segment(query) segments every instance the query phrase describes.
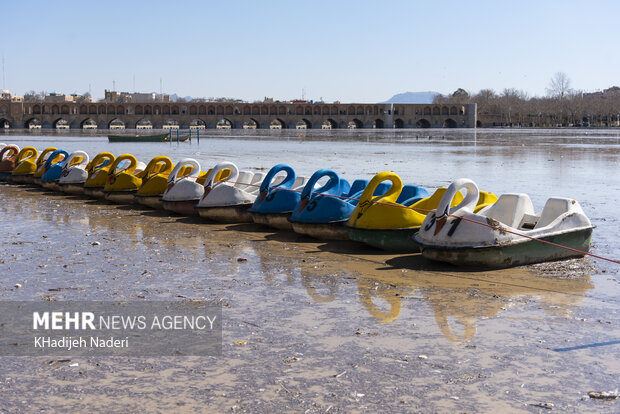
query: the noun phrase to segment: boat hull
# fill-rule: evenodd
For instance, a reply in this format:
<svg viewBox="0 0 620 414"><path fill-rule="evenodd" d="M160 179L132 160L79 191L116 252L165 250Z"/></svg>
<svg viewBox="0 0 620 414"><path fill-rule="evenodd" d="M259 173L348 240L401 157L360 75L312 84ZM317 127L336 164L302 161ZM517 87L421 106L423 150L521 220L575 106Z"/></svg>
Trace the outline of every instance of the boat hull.
<svg viewBox="0 0 620 414"><path fill-rule="evenodd" d="M32 184L34 178L32 174L26 174L22 175L12 175L12 181L13 183L24 184Z"/></svg>
<svg viewBox="0 0 620 414"><path fill-rule="evenodd" d="M163 134L149 135L123 136L108 136L109 142L163 142L170 135L167 133Z"/></svg>
<svg viewBox="0 0 620 414"><path fill-rule="evenodd" d="M197 216L198 214L196 207L196 205L199 201L199 199L194 200L170 201L163 200L163 209L174 212L181 215L190 216Z"/></svg>
<svg viewBox="0 0 620 414"><path fill-rule="evenodd" d="M60 190L65 193L68 194L83 195L84 193L84 188L83 183L73 183L71 184L59 184Z"/></svg>
<svg viewBox="0 0 620 414"><path fill-rule="evenodd" d="M251 212L252 218L255 223L264 225L286 231L293 231L292 223L287 219L291 216L291 212L281 213L265 213Z"/></svg>
<svg viewBox="0 0 620 414"><path fill-rule="evenodd" d="M41 186L42 185L42 181L41 177L33 177L32 183L35 185Z"/></svg>
<svg viewBox="0 0 620 414"><path fill-rule="evenodd" d="M197 207L198 214L205 219L217 222L226 223L249 223L253 222L252 214L248 210L253 204L242 204L244 205L216 207Z"/></svg>
<svg viewBox="0 0 620 414"><path fill-rule="evenodd" d="M322 240L349 240L349 236L347 228L344 226L344 222L324 223L311 223L291 222L293 230L297 233L305 235Z"/></svg>
<svg viewBox="0 0 620 414"><path fill-rule="evenodd" d="M135 200L135 195L136 191L107 191L109 192L104 192L104 196L105 200L113 203L122 204L133 204Z"/></svg>
<svg viewBox="0 0 620 414"><path fill-rule="evenodd" d="M478 247L448 248L420 243L423 256L431 260L450 263L461 266L493 268L503 268L564 259L576 257L583 257L583 254L533 240L528 240L510 244ZM590 247L592 232L592 228L580 230L544 237L540 239L581 251L587 252Z"/></svg>
<svg viewBox="0 0 620 414"><path fill-rule="evenodd" d="M137 203L150 207L154 209L163 209L163 202L161 198L161 195L151 196L140 196L136 195L135 200Z"/></svg>
<svg viewBox="0 0 620 414"><path fill-rule="evenodd" d="M103 190L103 187L84 187L84 194L87 196L98 199L103 199L105 198L105 194Z"/></svg>
<svg viewBox="0 0 620 414"><path fill-rule="evenodd" d="M394 251L416 253L420 251L420 247L414 239L415 234L419 231L419 227L400 229L370 229L350 227L346 227L350 240L361 242L377 248L389 251Z"/></svg>
<svg viewBox="0 0 620 414"><path fill-rule="evenodd" d="M42 181L41 184L42 187L49 190L56 191L60 191L60 189L59 185L57 181Z"/></svg>
<svg viewBox="0 0 620 414"><path fill-rule="evenodd" d="M11 172L0 172L0 181L7 182L12 182L12 176Z"/></svg>

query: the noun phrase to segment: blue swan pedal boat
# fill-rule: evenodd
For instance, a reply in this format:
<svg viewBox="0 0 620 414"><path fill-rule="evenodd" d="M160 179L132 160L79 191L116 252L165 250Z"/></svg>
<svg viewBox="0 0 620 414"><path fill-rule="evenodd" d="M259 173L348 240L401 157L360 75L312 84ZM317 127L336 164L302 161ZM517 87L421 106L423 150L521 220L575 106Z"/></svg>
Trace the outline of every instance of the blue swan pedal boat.
<svg viewBox="0 0 620 414"><path fill-rule="evenodd" d="M249 211L254 222L283 230L293 231L292 224L288 220L301 198L301 191L303 187L308 180L308 177L297 177L292 167L286 164L278 164L272 167L263 180L260 187L258 196ZM287 175L281 182L274 184L276 176L279 172L283 172Z"/></svg>
<svg viewBox="0 0 620 414"><path fill-rule="evenodd" d="M293 229L297 233L310 236L318 239L331 240L349 240L348 232L345 225L358 202L361 195L368 184L368 180L359 179L350 184L347 180L340 178L336 172L330 169L320 169L313 174L302 190L299 202L289 219ZM375 190L374 195L382 195L390 186L382 182ZM328 181L322 187L315 189L317 182L324 177L328 177Z"/></svg>
<svg viewBox="0 0 620 414"><path fill-rule="evenodd" d="M58 181L62 176L65 164L68 160L69 154L66 150L58 149L51 154L44 164L44 173L41 177L41 186L47 189L58 191L60 190L58 183ZM54 162L55 158L59 156L64 156L59 162Z"/></svg>
<svg viewBox="0 0 620 414"><path fill-rule="evenodd" d="M475 212L476 202L479 196L479 190L475 183L468 179L458 179L451 184L444 194L436 210L428 214L415 238L421 249L423 256L432 260L446 262L458 265L492 268L502 268L583 256L585 252L589 251L593 226L575 199L554 197L548 199L540 214L536 214L531 199L525 194L503 194L495 203ZM462 189L466 189L466 196L456 207L450 208L454 195ZM534 238L570 248L567 249L538 241Z"/></svg>

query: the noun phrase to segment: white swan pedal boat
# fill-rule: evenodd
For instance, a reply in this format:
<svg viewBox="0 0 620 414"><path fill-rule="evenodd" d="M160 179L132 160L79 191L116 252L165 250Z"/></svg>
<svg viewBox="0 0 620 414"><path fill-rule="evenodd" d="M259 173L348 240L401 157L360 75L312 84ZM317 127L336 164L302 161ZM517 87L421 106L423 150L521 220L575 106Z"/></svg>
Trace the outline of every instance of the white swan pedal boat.
<svg viewBox="0 0 620 414"><path fill-rule="evenodd" d="M578 257L589 251L593 227L577 201L570 198L549 198L540 214L536 214L529 196L525 194L503 194L497 202L475 213L473 212L479 192L478 188L474 182L468 179L458 179L451 184L444 195L436 211L429 213L415 238L421 247L422 255L428 259L460 265L494 268L501 268ZM449 207L453 197L460 189L465 189L467 194L463 201L454 208Z"/></svg>
<svg viewBox="0 0 620 414"><path fill-rule="evenodd" d="M259 193L259 187L265 177L265 173L246 171L239 171L238 167L232 162L222 162L213 167L206 179L204 188L204 195L198 203L196 209L201 217L213 221L227 223L240 223L253 222L252 215L248 211L255 201ZM224 180L217 182L216 178L224 169L229 169L232 173Z"/></svg>

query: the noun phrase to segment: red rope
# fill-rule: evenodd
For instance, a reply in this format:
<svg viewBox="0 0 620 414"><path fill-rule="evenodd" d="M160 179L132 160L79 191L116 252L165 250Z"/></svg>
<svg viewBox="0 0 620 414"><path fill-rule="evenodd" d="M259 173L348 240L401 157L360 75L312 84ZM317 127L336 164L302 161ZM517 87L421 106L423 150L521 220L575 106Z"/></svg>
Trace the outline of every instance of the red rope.
<svg viewBox="0 0 620 414"><path fill-rule="evenodd" d="M526 235L518 232L512 231L503 227L495 226L465 217L452 214L449 214L449 216L457 218L494 229L508 233L531 240L561 248L580 254L611 262L616 264L620 264L620 260L616 260L591 253L572 248L538 238ZM414 210L415 211L429 213L434 210L429 210L400 205L391 203L387 203L379 201L373 201L373 203L383 205ZM312 193L317 195L349 200L360 201L358 199L345 196L341 196L324 193ZM259 187L261 185L238 182L230 182L232 184L238 184ZM276 188L280 191L302 192L300 190L281 188ZM229 181L225 179L219 182L229 182Z"/></svg>

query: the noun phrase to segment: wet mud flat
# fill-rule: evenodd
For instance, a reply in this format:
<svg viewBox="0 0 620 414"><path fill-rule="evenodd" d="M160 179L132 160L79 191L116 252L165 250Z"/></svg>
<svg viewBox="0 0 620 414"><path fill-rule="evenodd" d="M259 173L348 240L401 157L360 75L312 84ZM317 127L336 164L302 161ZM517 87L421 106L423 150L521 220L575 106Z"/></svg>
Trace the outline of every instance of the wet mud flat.
<svg viewBox="0 0 620 414"><path fill-rule="evenodd" d="M615 390L620 379L618 298L619 278L615 267L602 267L588 259L494 271L474 271L428 263L418 255L392 255L351 243L326 243L253 225L220 225L136 207L121 206L20 186L0 185L0 215L3 225L0 254L0 300L62 301L67 300L216 300L224 305L222 357L0 357L0 411L63 412L71 409L107 411L354 412L539 412L547 407L572 412L611 412L619 410L619 402L590 399L587 392Z"/></svg>

